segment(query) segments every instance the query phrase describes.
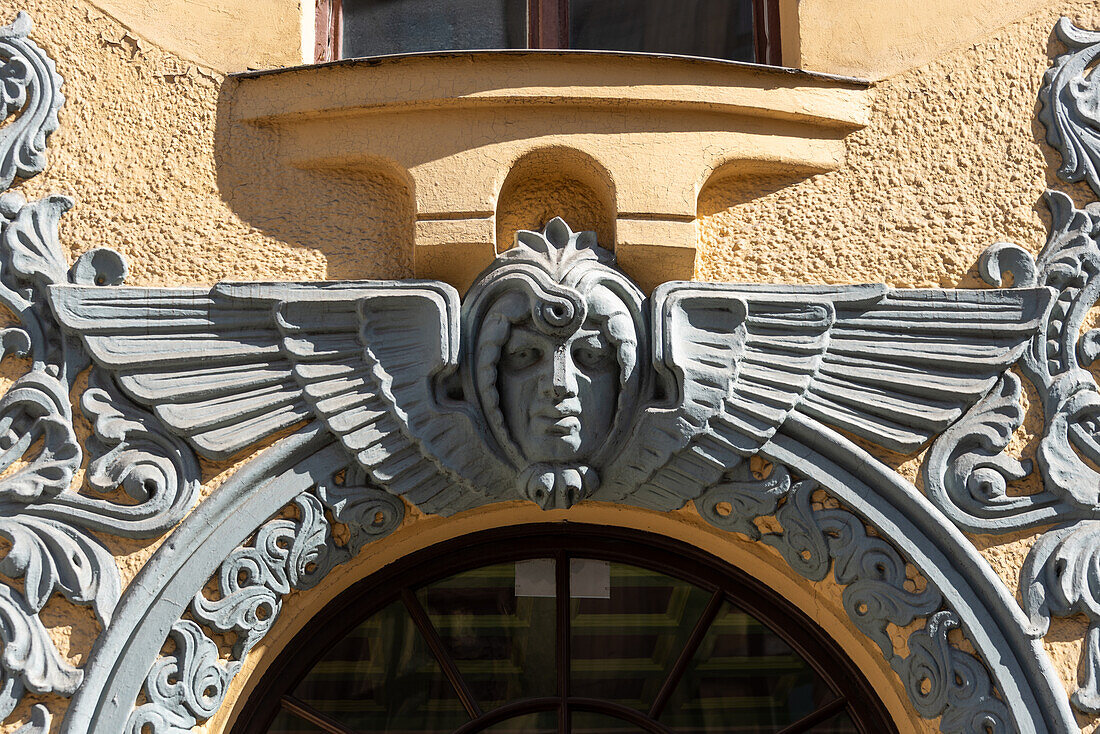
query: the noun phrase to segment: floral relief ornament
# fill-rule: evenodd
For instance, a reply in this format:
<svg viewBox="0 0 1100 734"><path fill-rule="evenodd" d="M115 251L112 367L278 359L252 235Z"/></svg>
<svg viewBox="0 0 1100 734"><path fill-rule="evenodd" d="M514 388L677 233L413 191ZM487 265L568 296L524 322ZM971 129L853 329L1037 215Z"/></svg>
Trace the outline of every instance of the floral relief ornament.
<svg viewBox="0 0 1100 734"><path fill-rule="evenodd" d="M1020 594L1030 622L1030 634L1039 639L1048 632L1052 616L1082 615L1089 621L1077 690L1071 695L1073 706L1084 713L1100 714L1100 474L1095 468L1100 462L1100 394L1092 367L1100 352L1100 330L1083 331L1087 316L1100 298L1100 202L1092 202L1079 209L1065 192L1047 191L1046 200L1052 220L1048 241L1036 259L1014 245L999 244L986 251L981 266L988 281L1000 284L1003 275L1011 275L1014 286L1051 288L1057 296L1019 364L1020 373L1037 389L1045 423L1034 460L1043 483L1039 492L1010 491L1011 483L1032 473L1033 466L1002 453L1013 433L1023 424L1020 381L1010 372L993 391L937 440L928 454L923 470L928 495L957 526L973 532L998 534L1058 525L1045 532L1031 549L1020 574ZM1057 176L1068 183L1086 182L1094 196L1100 196L1100 115L1100 88L1091 69L1100 53L1100 33L1080 29L1065 17L1055 27L1055 36L1068 50L1054 58L1039 95L1047 142L1062 156Z"/></svg>
<svg viewBox="0 0 1100 734"><path fill-rule="evenodd" d="M57 222L73 201L57 194L29 203L18 192L0 194L0 301L18 324L0 330L0 358L23 357L30 366L0 398L0 535L9 544L0 564L0 666L0 720L9 716L26 692L69 696L79 688L84 673L61 656L38 614L56 593L73 603L90 606L102 628L110 625L122 586L113 555L91 531L156 538L175 525L192 504L199 486L197 464L186 445L163 431L152 415L127 402L112 385L86 391L82 406L94 429L86 488L75 487L73 480L86 455L77 441L70 398L75 376L89 365L81 346L61 333L47 303L47 288L57 283L117 285L125 275L125 264L116 253L101 248L87 252L70 268L57 239ZM32 22L21 12L13 24L0 29L0 112L10 120L0 130L0 190L44 169L46 139L58 126L57 113L64 100L54 62L28 38ZM53 718L45 705L35 704L21 734L45 733ZM117 488L130 497L122 502L110 496Z"/></svg>
<svg viewBox="0 0 1100 734"><path fill-rule="evenodd" d="M1061 683L1025 638L1043 634L1051 616L1083 613L1090 618L1086 680L1072 700L1082 710L1096 710L1100 659L1095 571L1099 402L1088 363L1100 353L1100 336L1076 336L1098 294L1097 204L1078 211L1064 194L1049 195L1055 225L1038 261L1008 244L992 247L980 264L991 283L1011 274L1012 288L894 290L884 285L824 286L665 283L647 297L594 239L554 218L541 232L525 231L475 281L465 299L441 282L222 283L208 289L123 287L127 265L113 250L91 250L69 268L57 239L57 221L73 202L56 195L32 203L10 192L0 196L0 300L19 323L0 332L2 352L30 360L0 403L0 532L10 544L0 572L22 584L0 583L0 718L14 711L25 691L75 697L62 725L64 732L183 732L215 713L246 657L276 621L286 594L314 586L332 567L401 524L406 503L442 516L493 502L518 499L561 510L583 501L617 502L666 512L692 502L713 525L771 545L804 577L820 581L832 570L854 624L880 647L922 717L939 718L942 731L1069 731L1072 718L1053 693ZM17 119L0 129L0 186L38 172L63 99L53 62L27 38L29 19L23 14L0 34L2 109ZM1084 75L1098 40L1063 23L1058 29L1072 50L1048 73L1043 117L1069 168L1090 182L1095 94ZM980 532L1017 530L1068 521L1038 542L1023 572L1025 617L957 528ZM104 631L83 670L65 661L37 615L54 594L92 608ZM1047 425L1036 460L1045 486L1023 497L1006 489L1031 468L1001 453L1022 419L1015 365L1039 392ZM178 525L124 595L112 555L94 534L157 538ZM923 468L927 498L857 447L849 435L891 451L912 454L934 440ZM198 508L198 457L221 460L247 450L258 454ZM249 506L242 537L209 540L219 508L247 497L267 510ZM76 439L71 395L83 373L90 375L78 402L96 434L84 449ZM921 621L903 658L886 631ZM51 713L38 704L23 732L45 731ZM772 475L758 480L747 469L754 455L773 463ZM977 656L950 644L947 632L961 627ZM841 499L838 507L816 507L809 497L818 489ZM208 571L181 586L195 563L217 566L211 591ZM133 637L147 628L169 630L152 646ZM911 588L907 563L927 577L923 588ZM781 531L762 532L755 519L773 516ZM88 450L84 486L73 486Z"/></svg>
<svg viewBox="0 0 1100 734"><path fill-rule="evenodd" d="M60 285L50 290L50 304L65 333L78 338L99 369L111 373L119 388L209 459L229 457L296 425L339 448L326 474L356 474L357 492L402 497L425 512L445 515L495 501L526 498L549 510L595 499L668 511L728 489L749 458L768 447L790 421L834 426L890 449L913 452L975 404L1022 354L1049 305L1051 291L1044 287L991 290L892 290L885 286L786 286L667 283L647 299L590 232L575 233L558 218L540 232L524 231L472 285L464 301L441 282L225 283L209 288L170 289ZM230 679L279 614L281 596L303 585L286 582L285 558L267 538L284 520L273 520L236 552L247 564L228 558L219 571L219 599L198 593L171 634L180 650L155 662L143 689L148 700L128 717L127 730L184 731L211 714L196 699L164 685L162 674L210 658L204 669L220 681ZM863 523L852 514L797 519L783 487L760 498L759 515L775 510L781 522L820 535L819 569L805 575L822 579L835 559L836 580L849 588L850 614L904 675L905 659L895 658L885 633L887 624L904 626L939 609L945 602L934 587L915 597L904 590L904 562L885 542L843 540L862 537ZM999 732L1010 718L994 697L984 694L943 702L945 721L982 719ZM318 519L316 556L325 569L343 553L323 539L329 531L309 491L295 499L301 516ZM195 621L236 638L229 664L192 652L212 645L195 638ZM807 456L838 439L822 426L798 441ZM331 480L316 478L314 492L340 518ZM783 550L798 536L789 533L763 538Z"/></svg>

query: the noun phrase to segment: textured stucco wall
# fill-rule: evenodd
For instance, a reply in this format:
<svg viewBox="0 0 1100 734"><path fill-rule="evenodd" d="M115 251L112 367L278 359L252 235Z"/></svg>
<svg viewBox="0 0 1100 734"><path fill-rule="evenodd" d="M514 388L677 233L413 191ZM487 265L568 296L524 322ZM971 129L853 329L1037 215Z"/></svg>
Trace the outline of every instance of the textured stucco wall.
<svg viewBox="0 0 1100 734"><path fill-rule="evenodd" d="M699 201L700 279L816 283L886 282L897 287L978 285L975 264L983 247L1005 239L1037 252L1046 234L1039 195L1055 184L1036 115L1036 91L1053 50L1049 31L1062 13L1086 27L1100 27L1100 10L1095 2L1036 1L921 3L922 13L909 13L896 44L883 46L890 16L864 3L803 0L802 51L806 66L886 78L873 89L871 125L847 138L847 161L839 170L803 180L728 173L705 189ZM411 276L408 193L400 181L354 170L301 173L312 194L308 203L225 167L224 130L226 116L222 70L296 62L300 53L297 3L238 4L273 25L249 25L231 2L208 12L196 3L1 0L3 21L26 9L36 21L35 40L55 58L66 81L62 127L51 139L47 173L21 186L28 198L56 191L74 195L78 205L62 220L62 241L72 257L95 246L113 246L129 257L134 284L171 285L238 279L398 278ZM689 510L667 516L618 508L582 507L548 517L529 506L504 505L451 520L410 515L402 529L335 573L318 591L293 595L271 637L248 663L258 671L325 600L384 561L439 538L505 523L565 517L644 528L686 539L741 564L802 601L883 687L904 731L935 731L935 724L917 721L880 657L846 620L835 584L805 584L768 550L716 532ZM89 610L53 600L42 615L63 651L74 664L85 661L97 628ZM1074 686L1084 624L1056 621L1046 645L1068 686ZM533 209L544 205L539 188L561 191L550 172L514 189L499 224L532 226ZM1012 590L1032 536L975 540ZM128 583L159 542L122 541L104 536ZM207 494L232 471L229 463L203 467ZM1034 451L1035 416L1013 444L1025 456ZM910 457L881 456L913 480L919 463ZM601 212L569 202L566 195L562 207L601 226ZM31 695L0 732L13 732L38 698ZM826 54L840 27L857 39ZM219 732L234 710L229 706L205 728ZM223 11L234 19L235 32L218 35ZM238 137L234 146L264 145L264 136ZM242 675L234 691L245 694L251 681ZM863 68L850 65L857 55L870 59ZM1084 731L1094 731L1096 722L1080 719ZM8 365L5 379L18 374L18 365Z"/></svg>
<svg viewBox="0 0 1100 734"><path fill-rule="evenodd" d="M789 185L784 180L730 179L713 185L700 196L699 221L702 251L696 277L704 280L831 283L884 282L896 287L981 287L976 265L981 252L991 243L1009 240L1037 254L1046 238L1048 215L1039 198L1047 187L1067 191L1082 205L1091 200L1090 192L1060 184L1052 173L1060 162L1042 143L1044 130L1037 121L1037 93L1051 55L1062 51L1050 33L1059 16L1067 15L1084 28L1100 27L1100 10L1095 2L1049 3L1041 10L990 33L980 41L877 84L871 125L849 137L847 165L841 170ZM1075 687L1081 642L1086 626L1082 619L1056 620L1045 644L1068 688ZM1016 590L1021 562L1037 536L975 537L976 544L1011 590ZM1009 450L1033 459L1041 427L1034 409ZM874 452L918 484L919 459ZM1081 716L1083 731L1095 731L1097 723Z"/></svg>
<svg viewBox="0 0 1100 734"><path fill-rule="evenodd" d="M315 0L177 0L96 0L91 5L115 19L129 31L132 41L140 39L161 47L176 56L225 72L298 64L305 60L312 61L311 34L302 34L303 3L307 13Z"/></svg>
<svg viewBox="0 0 1100 734"><path fill-rule="evenodd" d="M1048 6L1046 0L927 0L921 3L910 0L780 0L783 23L797 16L797 31L788 32L787 25L783 25L784 63L802 68L877 80L887 78L917 67L987 37L990 32Z"/></svg>

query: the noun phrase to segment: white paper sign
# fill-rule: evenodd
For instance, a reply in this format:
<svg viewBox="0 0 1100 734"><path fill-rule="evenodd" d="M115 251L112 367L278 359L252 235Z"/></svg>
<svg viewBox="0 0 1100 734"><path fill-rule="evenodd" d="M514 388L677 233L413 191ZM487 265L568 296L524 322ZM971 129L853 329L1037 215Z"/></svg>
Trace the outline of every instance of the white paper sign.
<svg viewBox="0 0 1100 734"><path fill-rule="evenodd" d="M593 598L606 599L610 598L610 564L606 561L587 559L570 559L570 598ZM520 561L515 564L515 596L520 597L533 597L552 598L556 595L555 564L554 559L537 559L526 561Z"/></svg>

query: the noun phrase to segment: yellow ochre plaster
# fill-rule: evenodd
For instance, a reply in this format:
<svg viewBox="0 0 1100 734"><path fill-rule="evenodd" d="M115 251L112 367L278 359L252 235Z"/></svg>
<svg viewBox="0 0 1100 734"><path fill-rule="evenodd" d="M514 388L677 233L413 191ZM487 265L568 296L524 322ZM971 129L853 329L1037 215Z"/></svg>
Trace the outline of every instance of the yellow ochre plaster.
<svg viewBox="0 0 1100 734"><path fill-rule="evenodd" d="M301 188L302 171L329 176L389 175L406 183L415 213L413 265L416 276L447 280L461 290L512 240L494 221L508 217L511 204L504 189L547 177L544 194L560 199L561 181L582 181L604 206L598 227L625 267L647 290L664 280L690 278L695 267L697 197L706 184L732 170L782 174L798 180L838 168L844 161L844 135L867 124L867 83L702 59L640 57L614 53L476 52L371 59L236 77L222 91L228 105L226 166L244 176ZM271 201L259 201L258 210L269 210Z"/></svg>
<svg viewBox="0 0 1100 734"><path fill-rule="evenodd" d="M303 17L312 13L313 0L95 0L91 5L119 22L126 29L120 42L135 46L142 41L157 45L174 55L223 72L236 72L254 68L268 68L301 63L312 50L313 33L303 33Z"/></svg>
<svg viewBox="0 0 1100 734"><path fill-rule="evenodd" d="M992 31L1049 6L1044 0L877 0L781 0L783 64L817 71L856 76L876 80L887 78L930 62L940 56L983 39Z"/></svg>
<svg viewBox="0 0 1100 734"><path fill-rule="evenodd" d="M1057 184L1036 118L1038 85L1056 47L1049 34L1060 14L1085 27L1100 27L1096 1L976 0L871 3L860 0L782 0L785 60L812 70L872 77L874 85L703 62L497 54L476 63L455 55L227 79L225 72L295 64L302 58L302 7L284 0L215 3L169 0L0 0L0 20L26 9L35 20L34 38L58 63L67 99L45 173L17 187L30 198L57 191L73 195L77 205L62 220L61 239L71 259L94 246L114 246L130 259L132 284L144 285L210 284L225 279L401 278L437 272L461 286L519 227L536 228L558 212L617 248L626 268L648 288L674 272L710 280L800 283L886 282L897 287L979 285L975 265L982 248L1005 239L1037 252L1046 235L1040 195L1047 186L1063 188L1084 204L1086 193ZM564 520L636 527L687 540L766 581L800 605L840 642L875 683L903 732L935 732L937 722L919 722L892 674L843 614L836 584L810 584L790 572L771 551L706 527L691 509L666 515L594 504L548 514L515 502L444 519L411 514L398 533L370 547L312 591L292 594L271 635L255 652L233 690L243 698L278 651L322 604L359 578L411 550L474 530L514 523ZM88 609L51 600L43 615L62 651L74 663L84 663L98 628ZM1058 622L1044 644L1068 688L1075 687L1084 624L1077 618ZM1035 535L974 540L1011 590ZM100 536L117 556L127 584L161 541L126 541ZM39 701L61 715L64 699L29 696L0 730L11 734ZM1032 455L1039 418L1033 408L1013 450ZM245 456L224 464L203 464L208 495ZM879 453L892 466L915 481L917 459ZM238 708L230 704L202 730L222 732ZM0 381L19 376L20 363L8 362ZM1081 716L1082 731L1095 731L1098 722Z"/></svg>

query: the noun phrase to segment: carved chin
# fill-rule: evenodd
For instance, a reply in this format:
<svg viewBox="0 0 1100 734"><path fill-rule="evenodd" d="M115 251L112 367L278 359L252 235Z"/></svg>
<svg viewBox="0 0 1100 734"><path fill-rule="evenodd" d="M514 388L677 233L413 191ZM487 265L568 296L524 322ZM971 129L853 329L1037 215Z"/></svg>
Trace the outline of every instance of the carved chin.
<svg viewBox="0 0 1100 734"><path fill-rule="evenodd" d="M584 465L567 465L543 463L537 463L531 465L521 473L518 479L520 493L544 509L567 509L590 496L598 487L599 482L597 473L591 467Z"/></svg>

